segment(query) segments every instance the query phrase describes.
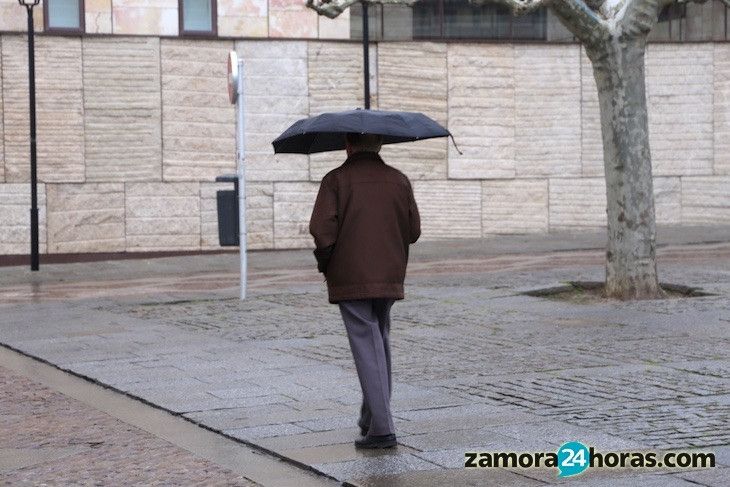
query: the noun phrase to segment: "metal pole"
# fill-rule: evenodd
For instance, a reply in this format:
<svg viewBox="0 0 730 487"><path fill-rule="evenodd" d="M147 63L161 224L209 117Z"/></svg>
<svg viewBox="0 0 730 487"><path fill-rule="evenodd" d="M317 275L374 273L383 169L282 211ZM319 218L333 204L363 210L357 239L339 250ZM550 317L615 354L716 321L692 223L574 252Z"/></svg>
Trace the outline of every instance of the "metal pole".
<svg viewBox="0 0 730 487"><path fill-rule="evenodd" d="M370 109L370 84L369 61L369 24L368 5L366 1L362 2L363 47L364 69L364 109Z"/></svg>
<svg viewBox="0 0 730 487"><path fill-rule="evenodd" d="M30 146L30 165L31 193L30 227L31 233L31 271L39 271L39 225L37 195L37 161L36 138L36 115L35 82L34 39L33 6L26 6L28 17L28 48L29 70Z"/></svg>
<svg viewBox="0 0 730 487"><path fill-rule="evenodd" d="M239 237L240 267L240 300L246 299L247 283L247 244L246 211L245 172L245 128L244 105L244 64L242 60L238 60L238 73L236 111L237 170L238 179Z"/></svg>

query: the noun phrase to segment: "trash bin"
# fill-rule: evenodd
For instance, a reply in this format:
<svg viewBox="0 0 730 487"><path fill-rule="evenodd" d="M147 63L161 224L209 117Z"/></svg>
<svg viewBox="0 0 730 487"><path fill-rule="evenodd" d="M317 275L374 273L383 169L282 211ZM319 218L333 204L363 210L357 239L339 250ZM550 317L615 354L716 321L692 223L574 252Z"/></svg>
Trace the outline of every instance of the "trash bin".
<svg viewBox="0 0 730 487"><path fill-rule="evenodd" d="M217 209L218 221L219 243L222 246L239 246L239 214L238 175L224 175L216 177L216 182L230 182L234 183L234 190L221 190L217 191Z"/></svg>

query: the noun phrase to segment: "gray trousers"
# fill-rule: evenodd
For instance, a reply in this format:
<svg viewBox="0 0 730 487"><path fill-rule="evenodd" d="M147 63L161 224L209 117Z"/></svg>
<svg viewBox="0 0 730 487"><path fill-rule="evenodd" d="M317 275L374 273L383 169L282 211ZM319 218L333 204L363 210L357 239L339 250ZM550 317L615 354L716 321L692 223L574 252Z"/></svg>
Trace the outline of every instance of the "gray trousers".
<svg viewBox="0 0 730 487"><path fill-rule="evenodd" d="M359 425L367 427L369 424L368 435L387 435L395 432L390 406L390 396L392 391L390 350L388 337L390 326L390 310L394 302L393 299L378 298L362 300L342 301L338 303L344 322L363 394L363 400Z"/></svg>

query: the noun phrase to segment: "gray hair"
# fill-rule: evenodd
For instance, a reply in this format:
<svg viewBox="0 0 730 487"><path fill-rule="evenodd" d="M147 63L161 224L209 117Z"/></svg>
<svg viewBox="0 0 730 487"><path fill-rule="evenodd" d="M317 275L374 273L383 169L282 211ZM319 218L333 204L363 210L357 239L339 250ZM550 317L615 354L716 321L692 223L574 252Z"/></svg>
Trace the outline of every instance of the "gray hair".
<svg viewBox="0 0 730 487"><path fill-rule="evenodd" d="M346 139L350 146L357 151L375 152L379 152L381 148L383 139L381 135L369 134L347 133Z"/></svg>

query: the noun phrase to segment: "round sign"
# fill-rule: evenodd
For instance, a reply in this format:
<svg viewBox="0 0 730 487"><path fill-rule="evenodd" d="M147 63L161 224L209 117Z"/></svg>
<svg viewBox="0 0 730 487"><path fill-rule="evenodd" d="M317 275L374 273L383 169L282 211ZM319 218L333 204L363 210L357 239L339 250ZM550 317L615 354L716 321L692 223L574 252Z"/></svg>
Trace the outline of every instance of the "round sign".
<svg viewBox="0 0 730 487"><path fill-rule="evenodd" d="M228 89L229 99L232 104L236 104L238 93L238 80L239 76L238 61L238 57L236 51L230 51L228 57Z"/></svg>

